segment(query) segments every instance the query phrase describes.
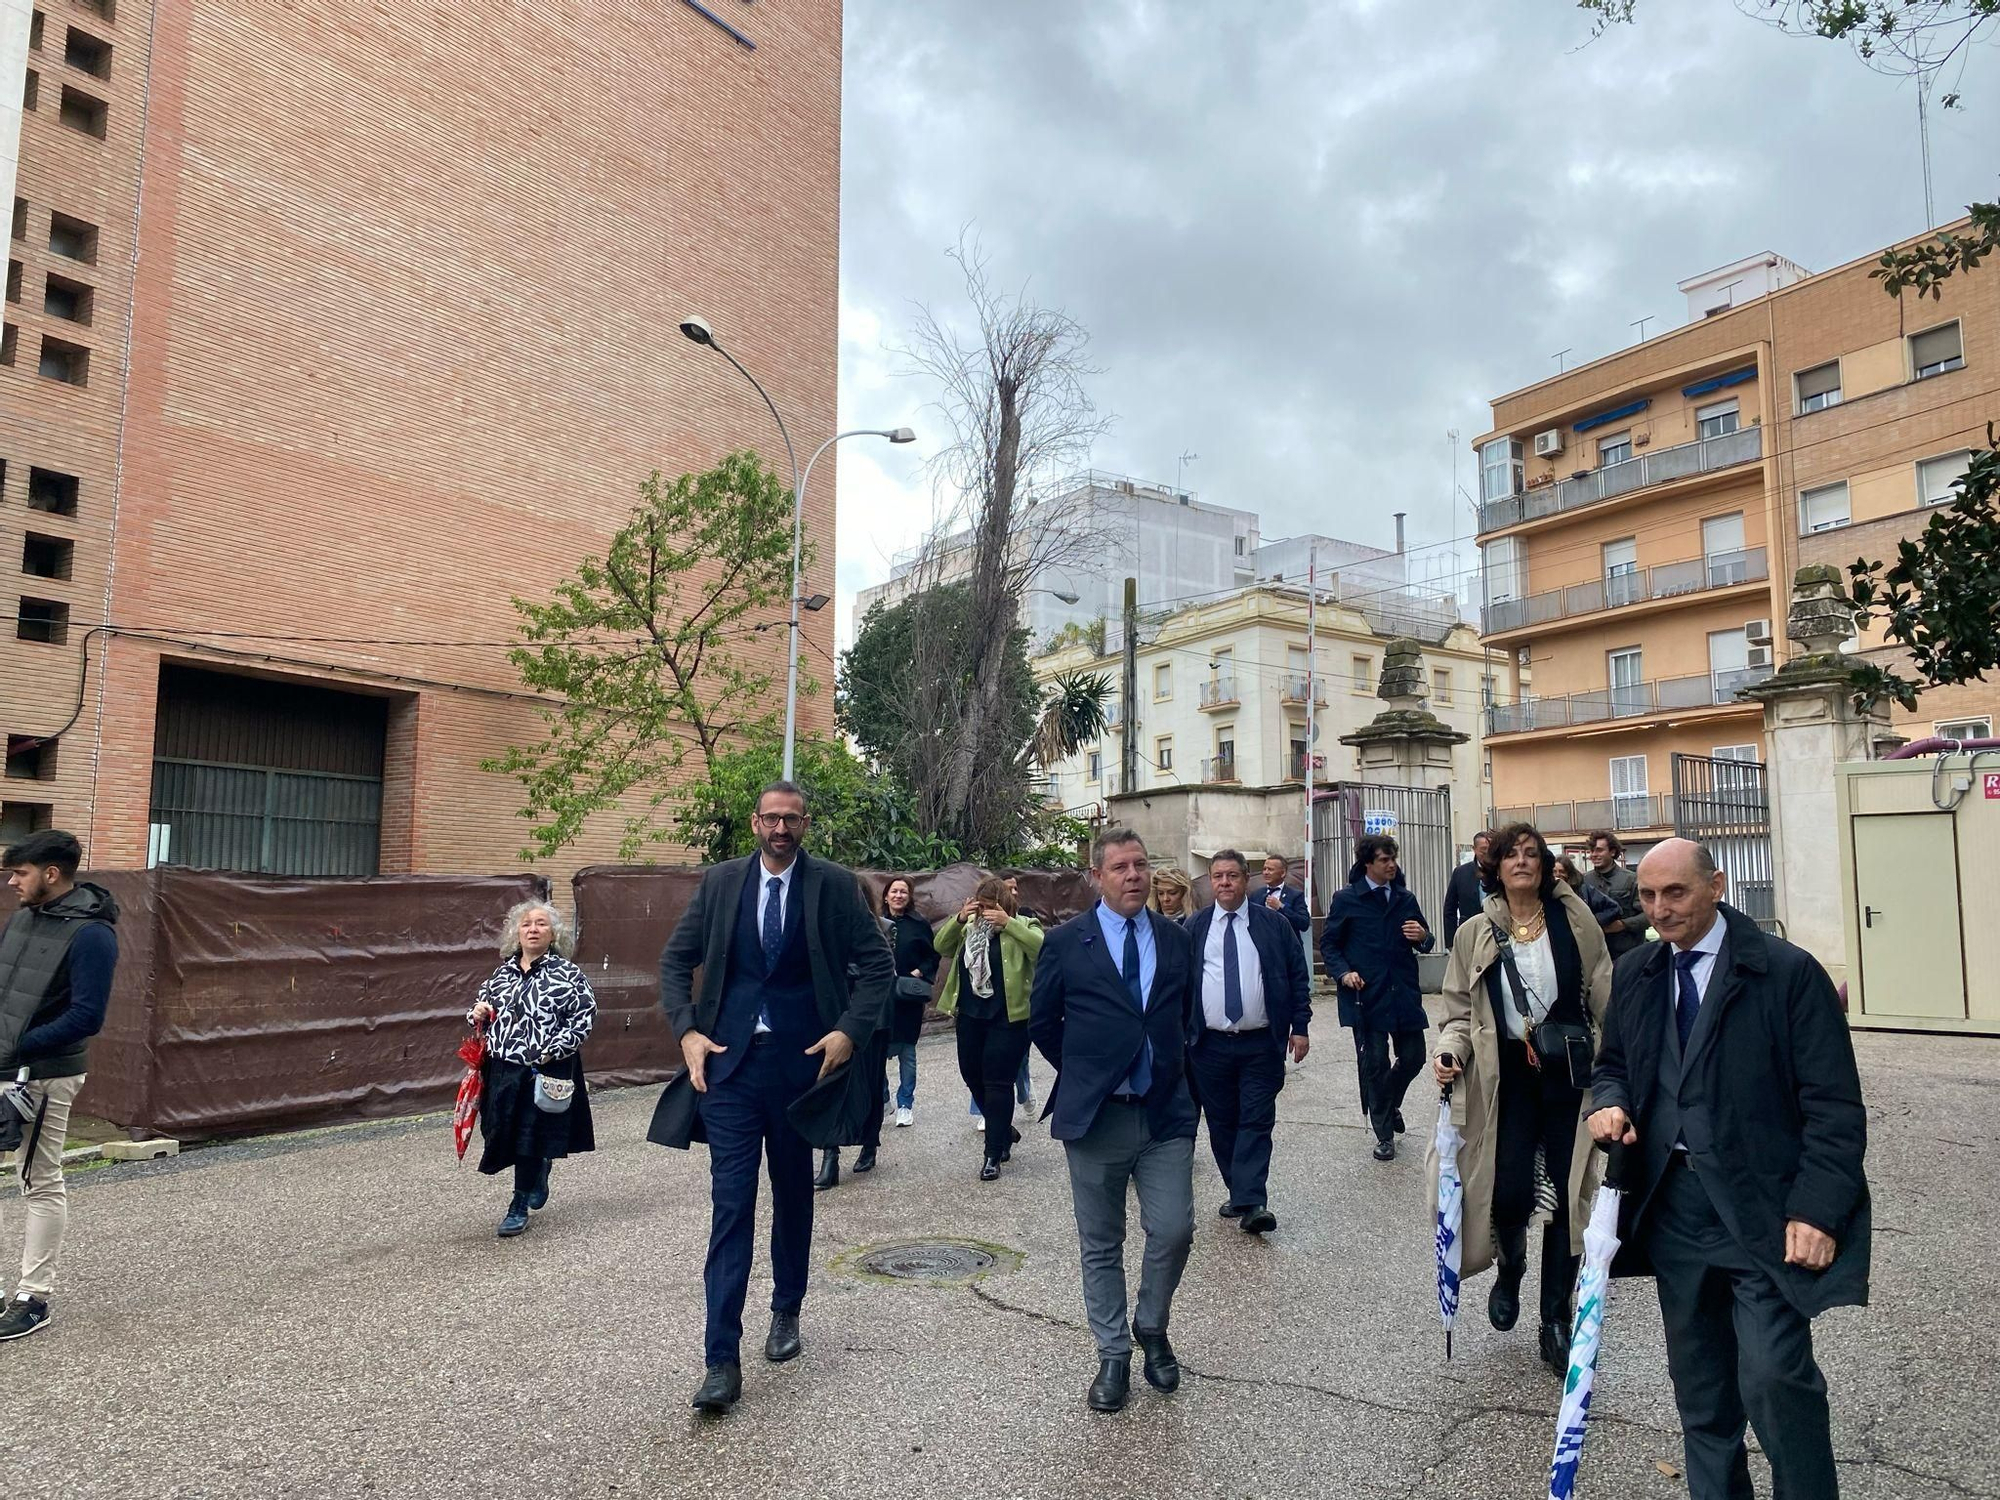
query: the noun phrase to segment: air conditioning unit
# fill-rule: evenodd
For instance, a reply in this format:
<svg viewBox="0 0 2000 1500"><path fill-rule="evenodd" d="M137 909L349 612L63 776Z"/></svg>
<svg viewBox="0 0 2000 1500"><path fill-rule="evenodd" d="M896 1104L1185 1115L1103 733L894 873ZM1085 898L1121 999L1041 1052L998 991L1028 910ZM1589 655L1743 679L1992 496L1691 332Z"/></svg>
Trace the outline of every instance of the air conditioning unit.
<svg viewBox="0 0 2000 1500"><path fill-rule="evenodd" d="M1560 427L1536 434L1534 438L1534 454L1539 458L1547 458L1559 455L1564 451L1564 435Z"/></svg>
<svg viewBox="0 0 2000 1500"><path fill-rule="evenodd" d="M1774 642L1771 621L1766 618L1749 620L1743 628L1747 642L1754 646L1769 646Z"/></svg>
<svg viewBox="0 0 2000 1500"><path fill-rule="evenodd" d="M1774 649L1769 645L1751 646L1747 653L1747 664L1750 669L1771 669L1774 661Z"/></svg>
<svg viewBox="0 0 2000 1500"><path fill-rule="evenodd" d="M1526 667L1530 665L1532 660L1530 647L1523 646L1517 649L1517 664L1521 667Z"/></svg>

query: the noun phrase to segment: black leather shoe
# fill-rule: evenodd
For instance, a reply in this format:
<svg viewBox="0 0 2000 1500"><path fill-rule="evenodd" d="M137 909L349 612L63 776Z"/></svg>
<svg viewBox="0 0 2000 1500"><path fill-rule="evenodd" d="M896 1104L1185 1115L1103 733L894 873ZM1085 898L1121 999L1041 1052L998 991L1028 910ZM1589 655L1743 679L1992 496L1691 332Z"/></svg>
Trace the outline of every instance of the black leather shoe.
<svg viewBox="0 0 2000 1500"><path fill-rule="evenodd" d="M1217 1209L1218 1217L1228 1220L1242 1218L1249 1210L1230 1202L1226 1202Z"/></svg>
<svg viewBox="0 0 2000 1500"><path fill-rule="evenodd" d="M545 1207L549 1197L549 1184L552 1161L543 1158L536 1187L527 1195L527 1207L532 1211L538 1211Z"/></svg>
<svg viewBox="0 0 2000 1500"><path fill-rule="evenodd" d="M738 1364L730 1362L712 1365L707 1368L704 1379L694 1395L691 1404L694 1409L713 1414L725 1413L741 1396L741 1372Z"/></svg>
<svg viewBox="0 0 2000 1500"><path fill-rule="evenodd" d="M852 1171L857 1174L865 1173L872 1170L877 1165L877 1146L865 1146L860 1151L852 1166Z"/></svg>
<svg viewBox="0 0 2000 1500"><path fill-rule="evenodd" d="M1403 1114L1398 1110L1393 1112L1393 1131L1399 1135L1407 1133Z"/></svg>
<svg viewBox="0 0 2000 1500"><path fill-rule="evenodd" d="M978 1178L983 1182L997 1180L1001 1174L999 1164L995 1158L989 1157L984 1159Z"/></svg>
<svg viewBox="0 0 2000 1500"><path fill-rule="evenodd" d="M1496 1330L1506 1332L1515 1326L1520 1311L1520 1291L1525 1271L1525 1227L1500 1236L1496 1243L1496 1278L1488 1300L1489 1321Z"/></svg>
<svg viewBox="0 0 2000 1500"><path fill-rule="evenodd" d="M506 1213L498 1227L497 1237L505 1238L519 1235L528 1227L529 1211L527 1196L517 1191L512 1197Z"/></svg>
<svg viewBox="0 0 2000 1500"><path fill-rule="evenodd" d="M1274 1231L1278 1226L1278 1221L1275 1215L1265 1207L1259 1206L1243 1215L1241 1227L1245 1233L1259 1235Z"/></svg>
<svg viewBox="0 0 2000 1500"><path fill-rule="evenodd" d="M1539 1356L1559 1378L1566 1379L1569 1367L1570 1333L1568 1324L1544 1318L1541 1324L1539 1339Z"/></svg>
<svg viewBox="0 0 2000 1500"><path fill-rule="evenodd" d="M837 1150L826 1150L821 1152L821 1165L813 1183L816 1190L827 1190L836 1187L839 1182L839 1154Z"/></svg>
<svg viewBox="0 0 2000 1500"><path fill-rule="evenodd" d="M1379 1140L1372 1153L1375 1160L1382 1162L1392 1161L1396 1155L1396 1149L1394 1138Z"/></svg>
<svg viewBox="0 0 2000 1500"><path fill-rule="evenodd" d="M1156 1389L1164 1393L1172 1393L1180 1387L1181 1370L1165 1331L1151 1333L1134 1328L1133 1336L1143 1352L1143 1371L1146 1381Z"/></svg>
<svg viewBox="0 0 2000 1500"><path fill-rule="evenodd" d="M1101 1412L1117 1412L1125 1405L1129 1394L1129 1356L1102 1359L1098 1374L1089 1387L1088 1400L1091 1409Z"/></svg>
<svg viewBox="0 0 2000 1500"><path fill-rule="evenodd" d="M773 1312L765 1349L766 1359L773 1363L783 1363L797 1357L802 1349L799 1327L799 1315L795 1313Z"/></svg>

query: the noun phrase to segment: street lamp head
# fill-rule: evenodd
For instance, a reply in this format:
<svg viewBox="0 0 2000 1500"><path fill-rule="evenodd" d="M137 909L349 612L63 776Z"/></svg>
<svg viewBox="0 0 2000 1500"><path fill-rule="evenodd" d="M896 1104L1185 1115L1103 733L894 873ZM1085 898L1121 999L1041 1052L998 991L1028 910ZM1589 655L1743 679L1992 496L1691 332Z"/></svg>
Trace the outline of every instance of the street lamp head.
<svg viewBox="0 0 2000 1500"><path fill-rule="evenodd" d="M705 346L714 346L714 337L711 329L706 320L697 315L691 314L680 319L679 328L683 335L694 343Z"/></svg>
<svg viewBox="0 0 2000 1500"><path fill-rule="evenodd" d="M913 430L907 427L900 427L887 432L888 441L894 444L907 444L916 441L916 435Z"/></svg>
<svg viewBox="0 0 2000 1500"><path fill-rule="evenodd" d="M1080 595L1072 592L1057 590L1051 590L1053 596L1066 605L1077 605L1080 600Z"/></svg>
<svg viewBox="0 0 2000 1500"><path fill-rule="evenodd" d="M800 600L800 607L806 611L815 612L823 609L827 604L831 602L829 596L817 593Z"/></svg>

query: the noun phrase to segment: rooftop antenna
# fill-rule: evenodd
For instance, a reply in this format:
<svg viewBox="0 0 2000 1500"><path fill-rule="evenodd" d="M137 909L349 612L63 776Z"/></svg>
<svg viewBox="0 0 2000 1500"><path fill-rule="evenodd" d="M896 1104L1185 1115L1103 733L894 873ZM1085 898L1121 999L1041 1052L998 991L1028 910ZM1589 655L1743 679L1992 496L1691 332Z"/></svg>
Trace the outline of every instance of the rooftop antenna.
<svg viewBox="0 0 2000 1500"><path fill-rule="evenodd" d="M1636 342L1643 342L1646 336L1645 325L1653 320L1653 315L1648 315L1632 322L1628 325L1638 329L1638 337Z"/></svg>
<svg viewBox="0 0 2000 1500"><path fill-rule="evenodd" d="M1186 464L1198 460L1200 454L1190 451L1178 455L1177 466L1176 493L1184 492L1183 470Z"/></svg>
<svg viewBox="0 0 2000 1500"><path fill-rule="evenodd" d="M1934 230L1937 224L1933 194L1932 160L1928 122L1928 104L1932 81L1931 74L1919 73L1917 83L1917 96L1922 175L1925 204L1926 227Z"/></svg>
<svg viewBox="0 0 2000 1500"><path fill-rule="evenodd" d="M1573 352L1571 348L1567 347L1551 355L1551 358L1558 362L1559 374L1566 373L1565 357L1569 352Z"/></svg>

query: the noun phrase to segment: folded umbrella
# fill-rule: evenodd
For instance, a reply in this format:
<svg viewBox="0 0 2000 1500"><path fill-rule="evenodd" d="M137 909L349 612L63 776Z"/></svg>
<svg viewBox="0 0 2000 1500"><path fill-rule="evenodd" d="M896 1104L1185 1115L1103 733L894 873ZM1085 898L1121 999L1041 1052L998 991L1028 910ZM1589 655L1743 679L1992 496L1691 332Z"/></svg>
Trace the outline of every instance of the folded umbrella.
<svg viewBox="0 0 2000 1500"><path fill-rule="evenodd" d="M1548 1489L1549 1500L1572 1500L1581 1455L1600 1345L1611 1264L1620 1244L1618 1231L1624 1179L1624 1146L1615 1142L1609 1146L1605 1178L1596 1195L1584 1237L1584 1250L1578 1281L1568 1369L1559 1414Z"/></svg>
<svg viewBox="0 0 2000 1500"><path fill-rule="evenodd" d="M484 1021L476 1024L473 1032L459 1047L458 1056L468 1065L456 1098L453 1119L453 1129L457 1156L462 1161L478 1118L483 1067L486 1051L484 1036Z"/></svg>
<svg viewBox="0 0 2000 1500"><path fill-rule="evenodd" d="M1462 1252L1463 1185L1457 1158L1463 1139L1451 1116L1451 1084L1442 1088L1435 1138L1437 1161L1436 1246L1438 1307L1444 1332L1446 1359L1451 1359L1452 1335L1459 1301Z"/></svg>

